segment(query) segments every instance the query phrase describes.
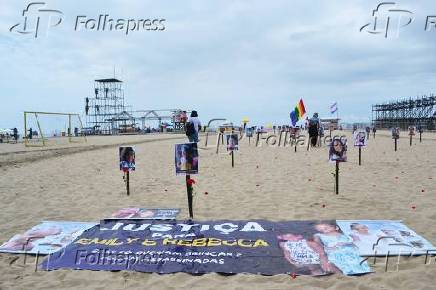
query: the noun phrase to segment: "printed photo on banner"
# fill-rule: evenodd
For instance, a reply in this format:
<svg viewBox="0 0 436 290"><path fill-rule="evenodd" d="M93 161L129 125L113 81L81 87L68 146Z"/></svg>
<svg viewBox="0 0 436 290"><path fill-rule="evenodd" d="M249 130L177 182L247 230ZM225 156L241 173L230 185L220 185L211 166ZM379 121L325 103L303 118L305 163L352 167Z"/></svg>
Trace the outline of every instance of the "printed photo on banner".
<svg viewBox="0 0 436 290"><path fill-rule="evenodd" d="M346 162L347 160L347 148L346 141L339 138L335 138L331 143L329 150L329 160L333 162Z"/></svg>
<svg viewBox="0 0 436 290"><path fill-rule="evenodd" d="M176 174L198 174L198 152L197 143L185 143L183 144L175 144L175 160Z"/></svg>
<svg viewBox="0 0 436 290"><path fill-rule="evenodd" d="M47 254L55 252L69 244L86 230L96 225L96 223L72 222L45 221L22 234L16 235L4 244L0 246L0 252L18 253L41 254Z"/></svg>
<svg viewBox="0 0 436 290"><path fill-rule="evenodd" d="M367 263L361 263L362 259L358 253L357 248L352 239L342 233L334 221L327 221L313 224L305 227L305 232L297 231L285 233L278 236L279 245L283 251L285 259L292 265L298 268L298 272L307 272L311 275L321 275L333 273L338 273L348 275L360 274L370 272L370 269Z"/></svg>
<svg viewBox="0 0 436 290"><path fill-rule="evenodd" d="M239 145L238 144L239 139L238 138L238 134L236 133L232 133L234 134L226 134L227 150L228 151L233 151L238 150Z"/></svg>
<svg viewBox="0 0 436 290"><path fill-rule="evenodd" d="M365 147L367 144L367 134L363 131L357 131L353 133L354 146L357 147Z"/></svg>
<svg viewBox="0 0 436 290"><path fill-rule="evenodd" d="M154 209L142 208L132 207L130 208L123 208L113 213L111 218L106 219L175 219L180 211L180 209Z"/></svg>
<svg viewBox="0 0 436 290"><path fill-rule="evenodd" d="M414 136L416 131L416 130L415 126L410 126L408 127L409 133L410 136Z"/></svg>
<svg viewBox="0 0 436 290"><path fill-rule="evenodd" d="M436 249L432 244L399 221L367 220L338 220L337 223L343 232L352 238L359 250L360 255L365 256L384 256L388 254L393 255L404 255L425 254L427 250L436 250Z"/></svg>
<svg viewBox="0 0 436 290"><path fill-rule="evenodd" d="M120 170L125 171L134 171L135 169L135 152L134 147L126 146L119 147L119 148Z"/></svg>
<svg viewBox="0 0 436 290"><path fill-rule="evenodd" d="M392 128L391 131L392 135L392 139L399 139L400 137L400 129L398 128Z"/></svg>

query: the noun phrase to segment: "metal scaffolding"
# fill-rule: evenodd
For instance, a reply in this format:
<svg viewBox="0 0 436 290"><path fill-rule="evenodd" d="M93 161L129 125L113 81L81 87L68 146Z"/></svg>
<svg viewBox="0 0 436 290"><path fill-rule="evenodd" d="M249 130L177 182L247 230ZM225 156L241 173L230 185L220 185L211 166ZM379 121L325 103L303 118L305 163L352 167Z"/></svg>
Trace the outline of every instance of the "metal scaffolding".
<svg viewBox="0 0 436 290"><path fill-rule="evenodd" d="M428 96L425 95L416 99L400 100L382 104L377 104L372 106L372 124L377 128L383 129L387 128L398 127L405 130L411 125L415 126L419 126L424 129L431 130L436 130L436 96L432 95Z"/></svg>
<svg viewBox="0 0 436 290"><path fill-rule="evenodd" d="M118 134L121 128L134 126L134 119L132 124L132 119L122 115L123 112L126 112L126 108L124 100L124 93L122 85L123 81L114 78L102 79L95 80L94 91L94 98L85 98L85 109L87 129L89 134L103 134L107 135L112 134Z"/></svg>
<svg viewBox="0 0 436 290"><path fill-rule="evenodd" d="M159 131L163 131L168 125L172 125L171 131L176 132L182 132L184 123L179 120L182 112L187 113L191 111L183 111L179 109L145 110L141 110L133 111L126 105L124 97L123 82L115 78L95 80L94 91L94 97L85 99L86 128L84 128L85 134L90 135L105 135L132 134L143 133L150 130L145 123L149 121L158 121Z"/></svg>

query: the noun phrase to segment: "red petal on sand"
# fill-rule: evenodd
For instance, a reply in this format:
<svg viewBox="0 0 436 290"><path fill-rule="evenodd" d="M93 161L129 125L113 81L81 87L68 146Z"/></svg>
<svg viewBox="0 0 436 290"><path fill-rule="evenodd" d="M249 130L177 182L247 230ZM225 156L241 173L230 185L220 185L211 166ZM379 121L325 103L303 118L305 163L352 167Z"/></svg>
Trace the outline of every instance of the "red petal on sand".
<svg viewBox="0 0 436 290"><path fill-rule="evenodd" d="M421 192L425 192L424 188L423 190L422 188Z"/></svg>
<svg viewBox="0 0 436 290"><path fill-rule="evenodd" d="M209 195L208 194L207 190L206 192L204 192L205 195Z"/></svg>
<svg viewBox="0 0 436 290"><path fill-rule="evenodd" d="M412 205L411 207L414 211L416 208L416 206Z"/></svg>
<svg viewBox="0 0 436 290"><path fill-rule="evenodd" d="M326 206L327 205L323 204L322 207L325 208Z"/></svg>
<svg viewBox="0 0 436 290"><path fill-rule="evenodd" d="M294 279L298 276L294 273L293 273L290 275L292 279Z"/></svg>

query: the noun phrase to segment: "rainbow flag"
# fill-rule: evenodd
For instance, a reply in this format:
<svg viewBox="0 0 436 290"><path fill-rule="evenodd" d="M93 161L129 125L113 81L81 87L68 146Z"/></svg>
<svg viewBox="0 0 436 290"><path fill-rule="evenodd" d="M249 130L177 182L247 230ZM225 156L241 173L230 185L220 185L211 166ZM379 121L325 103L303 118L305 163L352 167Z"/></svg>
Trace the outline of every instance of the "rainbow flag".
<svg viewBox="0 0 436 290"><path fill-rule="evenodd" d="M304 104L302 99L300 99L300 100L296 106L293 111L290 112L290 116L292 124L292 126L295 126L298 121L299 120L304 116L306 112Z"/></svg>

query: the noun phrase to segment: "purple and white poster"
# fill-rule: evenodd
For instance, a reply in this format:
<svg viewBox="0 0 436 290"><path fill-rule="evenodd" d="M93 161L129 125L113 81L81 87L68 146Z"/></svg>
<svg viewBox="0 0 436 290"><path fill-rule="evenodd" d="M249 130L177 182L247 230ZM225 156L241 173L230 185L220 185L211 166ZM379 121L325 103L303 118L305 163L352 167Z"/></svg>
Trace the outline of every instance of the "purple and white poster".
<svg viewBox="0 0 436 290"><path fill-rule="evenodd" d="M142 221L122 220L120 221L104 221L98 226L86 232L61 252L53 254L41 264L41 269L52 270L63 268L99 270L128 270L144 272L169 273L179 272L198 273L218 272L223 273L248 273L268 275L295 273L297 275L322 275L334 273L353 275L368 273L370 269L368 265L359 255L358 250L351 238L341 232L335 221L292 221L274 222L262 220L233 221L229 220L196 222L188 221L162 221L152 220Z"/></svg>

